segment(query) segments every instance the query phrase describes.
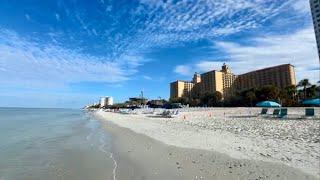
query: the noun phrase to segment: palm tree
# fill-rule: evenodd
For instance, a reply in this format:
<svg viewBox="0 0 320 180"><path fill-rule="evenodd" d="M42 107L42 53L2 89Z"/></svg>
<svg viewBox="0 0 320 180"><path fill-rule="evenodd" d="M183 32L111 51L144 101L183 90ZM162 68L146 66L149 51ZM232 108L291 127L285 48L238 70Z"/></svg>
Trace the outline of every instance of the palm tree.
<svg viewBox="0 0 320 180"><path fill-rule="evenodd" d="M290 85L292 86L289 86L285 88L287 96L293 100L295 100L296 92L296 86L294 85Z"/></svg>
<svg viewBox="0 0 320 180"><path fill-rule="evenodd" d="M305 79L301 80L298 84L299 87L303 87L304 95L304 99L306 99L306 88L311 85L311 84L308 79Z"/></svg>
<svg viewBox="0 0 320 180"><path fill-rule="evenodd" d="M256 96L254 92L252 91L250 91L245 94L245 98L250 102L250 107L254 106L253 105L253 101L256 100Z"/></svg>

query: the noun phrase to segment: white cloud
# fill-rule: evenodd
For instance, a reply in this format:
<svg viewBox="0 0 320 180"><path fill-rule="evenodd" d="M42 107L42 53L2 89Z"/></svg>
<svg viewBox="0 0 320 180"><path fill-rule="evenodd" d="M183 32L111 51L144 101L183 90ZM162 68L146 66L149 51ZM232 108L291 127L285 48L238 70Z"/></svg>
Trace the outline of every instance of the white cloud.
<svg viewBox="0 0 320 180"><path fill-rule="evenodd" d="M96 30L97 29L92 29L92 33L96 36L98 36L98 34Z"/></svg>
<svg viewBox="0 0 320 180"><path fill-rule="evenodd" d="M145 75L141 76L146 80L151 80L153 79L149 76Z"/></svg>
<svg viewBox="0 0 320 180"><path fill-rule="evenodd" d="M140 0L142 6L136 9L136 14L140 14L142 12L147 12L148 20L143 27L138 35L139 43L149 45L159 45L190 41L206 38L212 38L224 36L236 33L242 31L259 27L267 20L277 15L286 10L292 8L292 4L297 0L281 1L269 0L264 1L258 0L220 0L178 1L178 2L170 0L165 2L164 1L146 0Z"/></svg>
<svg viewBox="0 0 320 180"><path fill-rule="evenodd" d="M70 83L84 82L89 81L111 83L115 83L128 80L130 76L137 72L137 67L141 65L137 56L129 55L124 56L118 61L113 62L109 59L104 59L104 58L81 53L77 50L70 50L56 45L50 44L43 45L43 44L33 41L29 41L20 37L16 33L6 30L0 29L0 81L2 85L14 84L27 87L42 86L51 86L64 85Z"/></svg>
<svg viewBox="0 0 320 180"><path fill-rule="evenodd" d="M163 47L179 45L187 42L225 37L234 34L260 27L268 20L282 13L293 9L292 4L298 0L218 0L176 1L170 0L166 1L152 0L139 0L140 3L135 6L125 7L117 10L115 14L108 12L103 12L100 18L94 19L90 19L84 11L76 10L72 16L79 24L80 37L87 35L91 36L99 34L99 38L103 41L98 45L108 47L103 49L99 49L112 58L116 58L128 53L142 54L141 52L146 51L155 47ZM114 9L113 4L109 1L105 1L105 5L107 9ZM75 42L85 46L87 45L85 41L80 40ZM127 26L122 26L119 19L121 17L125 17L122 21ZM109 27L104 30L97 29L105 25ZM68 34L68 38L73 35L78 35L72 32ZM105 19L108 19L107 24Z"/></svg>
<svg viewBox="0 0 320 180"><path fill-rule="evenodd" d="M258 37L251 40L253 44L251 45L242 45L238 43L224 42L217 42L216 45L221 48L230 55L230 59L236 61L232 64L235 70L239 73L243 73L247 71L272 65L290 63L294 65L296 70L297 79L308 78L315 82L319 79L318 74L314 74L310 69L312 69L319 66L319 59L317 54L317 50L314 32L313 28L311 27L298 31L292 34L272 36Z"/></svg>
<svg viewBox="0 0 320 180"><path fill-rule="evenodd" d="M190 67L186 65L179 65L175 67L174 72L181 75L187 76L191 74L192 74L191 67Z"/></svg>
<svg viewBox="0 0 320 180"><path fill-rule="evenodd" d="M31 18L29 14L25 14L25 18L29 21L31 21Z"/></svg>
<svg viewBox="0 0 320 180"><path fill-rule="evenodd" d="M220 69L220 67L222 63L223 62L215 61L200 61L199 63L195 64L195 69L199 70L201 72L208 72L206 71L216 70Z"/></svg>
<svg viewBox="0 0 320 180"><path fill-rule="evenodd" d="M197 62L190 64L178 65L174 68L174 72L179 75L185 76L185 77L190 79L193 75L195 72L200 73L206 72L214 70L220 70L221 66L225 61L216 60L214 61L205 60Z"/></svg>
<svg viewBox="0 0 320 180"><path fill-rule="evenodd" d="M57 12L55 15L56 20L59 21L60 21L60 16Z"/></svg>
<svg viewBox="0 0 320 180"><path fill-rule="evenodd" d="M308 0L298 0L294 3L293 4L293 8L297 11L303 13L309 13L310 11L310 4Z"/></svg>
<svg viewBox="0 0 320 180"><path fill-rule="evenodd" d="M319 70L311 70L319 67L319 59L317 53L316 40L315 42L314 32L312 27L309 27L290 34L258 37L247 40L245 44L230 42L215 42L215 49L219 49L229 55L227 62L231 67L235 74L239 74L266 67L282 64L292 63L295 67L297 80L304 78L308 78L313 82L319 81ZM181 69L193 69L196 71L203 72L214 69L219 69L223 62L211 61L202 61L193 65L189 64L176 66L179 67L184 67ZM192 75L189 71L174 71L177 73L183 75Z"/></svg>

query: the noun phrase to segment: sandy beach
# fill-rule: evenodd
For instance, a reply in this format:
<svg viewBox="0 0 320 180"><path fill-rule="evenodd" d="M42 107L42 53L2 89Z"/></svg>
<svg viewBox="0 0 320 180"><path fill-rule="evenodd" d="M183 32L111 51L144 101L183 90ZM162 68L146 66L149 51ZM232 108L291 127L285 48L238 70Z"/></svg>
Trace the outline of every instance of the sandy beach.
<svg viewBox="0 0 320 180"><path fill-rule="evenodd" d="M226 179L238 179L235 177L241 177L240 179L254 178L252 177L267 179L283 179L283 177L290 179L318 179L320 176L319 168L320 158L320 143L319 139L320 121L313 119L300 119L304 112L304 108L289 108L289 116L285 119L279 119L256 116L260 111L260 108L216 108L196 109L191 108L180 110L179 116L172 118L164 118L149 114L144 114L140 112L136 114L121 114L99 110L95 112L96 117L107 122L111 122L120 127L128 129L133 132L147 136L162 143L176 147L192 149L197 152L203 151L209 154L213 153L217 156L222 157L220 166L216 164L214 169L220 168L221 170L214 175L221 178L227 171L229 167L225 164L232 159L233 165L238 166L243 162L255 172L253 176L242 168L237 170L239 175L234 174ZM212 168L205 160L198 160L204 163L203 167ZM257 164L259 161L259 168L253 168L252 164ZM209 177L213 174L203 174L203 177ZM278 171L278 175L282 177L272 176L276 174L275 171ZM316 114L319 114L319 108L316 108Z"/></svg>

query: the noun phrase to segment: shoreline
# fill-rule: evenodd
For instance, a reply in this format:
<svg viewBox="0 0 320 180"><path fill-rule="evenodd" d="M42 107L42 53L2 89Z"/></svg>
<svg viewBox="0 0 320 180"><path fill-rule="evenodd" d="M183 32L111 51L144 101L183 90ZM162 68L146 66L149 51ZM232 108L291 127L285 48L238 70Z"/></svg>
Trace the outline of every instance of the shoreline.
<svg viewBox="0 0 320 180"><path fill-rule="evenodd" d="M280 163L300 170L314 176L319 179L319 143L316 136L311 142L298 141L299 137L287 140L273 138L269 136L259 136L253 135L247 132L243 134L239 129L233 133L232 126L243 123L249 123L257 124L250 118L245 120L237 118L230 119L230 116L225 117L225 112L221 112L227 110L229 114L235 114L239 115L239 110L242 115L246 113L244 108L225 109L221 108L217 108L210 111L214 116L202 111L190 112L182 112L179 117L170 119L166 118L153 118L143 114L132 115L128 115L106 112L99 110L95 112L95 116L99 119L111 122L121 127L127 128L138 134L142 134L169 145L185 148L198 149L221 153L236 159L242 159L253 160L276 163ZM283 121L276 120L267 123L275 124L273 128L280 126L280 128L288 128L282 124L288 124L288 121ZM309 123L307 126L315 126L317 131L319 127L319 121L310 122L309 120L300 122ZM288 127L292 126L299 125L299 121L290 121ZM213 122L222 123L223 127L218 127L217 124L209 124ZM249 111L257 112L260 108L253 108ZM263 120L257 118L258 124L263 124ZM234 124L224 124L230 121ZM298 128L297 133L301 133Z"/></svg>
<svg viewBox="0 0 320 180"><path fill-rule="evenodd" d="M280 180L285 178L294 180L309 179L316 179L308 175L297 169L286 166L281 164L251 160L235 159L223 154L217 152L197 149L183 148L174 146L170 146L163 143L143 134L139 134L127 128L121 127L109 121L102 121L102 128L107 131L112 138L111 145L114 156L117 162L116 179L128 179L133 180L150 179L154 180L171 179L181 180L202 179L230 179L234 180L243 179L271 179Z"/></svg>

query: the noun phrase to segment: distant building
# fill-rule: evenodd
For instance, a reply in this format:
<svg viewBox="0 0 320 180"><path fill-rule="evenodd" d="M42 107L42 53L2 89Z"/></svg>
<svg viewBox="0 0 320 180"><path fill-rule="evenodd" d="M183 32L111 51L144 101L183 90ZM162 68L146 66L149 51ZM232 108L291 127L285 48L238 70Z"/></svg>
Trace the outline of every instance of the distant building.
<svg viewBox="0 0 320 180"><path fill-rule="evenodd" d="M319 58L320 56L320 0L310 0L311 13L312 13L314 29L317 43L318 53ZM320 57L319 60L320 62Z"/></svg>
<svg viewBox="0 0 320 180"><path fill-rule="evenodd" d="M223 64L222 69L219 71L215 70L201 74L201 78L200 87L198 91L200 90L200 95L209 92L213 92L217 91L221 93L225 99L226 98L232 96L234 92L232 88L232 86L237 76L232 73L230 68L225 64Z"/></svg>
<svg viewBox="0 0 320 180"><path fill-rule="evenodd" d="M129 98L129 101L125 102L131 106L135 106L144 105L147 103L148 99L140 97L133 97Z"/></svg>
<svg viewBox="0 0 320 180"><path fill-rule="evenodd" d="M201 75L196 72L195 72L192 82L192 83L196 84L201 82Z"/></svg>
<svg viewBox="0 0 320 180"><path fill-rule="evenodd" d="M194 84L192 82L184 81L177 80L177 81L170 83L170 98L174 98L187 97L191 96L191 91L193 88Z"/></svg>
<svg viewBox="0 0 320 180"><path fill-rule="evenodd" d="M293 66L289 64L286 64L282 65L271 67L266 68L254 71L239 75L236 80L235 86L234 87L239 91L241 91L246 90L252 88L256 88L271 85L275 86L279 88L283 88L287 87L291 85L295 85L296 83L295 75L294 66Z"/></svg>
<svg viewBox="0 0 320 180"><path fill-rule="evenodd" d="M192 82L179 80L171 83L170 86L170 98L191 97L199 98L202 94L207 93L211 93L216 91L220 92L223 96L223 98L227 98L235 95L235 93L241 91L246 90L252 88L256 88L265 86L269 85L273 85L280 88L284 88L291 85L295 85L296 83L294 68L292 65L288 64L281 65L262 69L250 72L237 76L231 72L231 69L224 63L220 71L214 70L201 74L195 73Z"/></svg>
<svg viewBox="0 0 320 180"><path fill-rule="evenodd" d="M222 78L223 88L222 93L225 99L226 98L233 96L235 92L235 88L234 90L233 86L237 76L232 73L230 68L224 63L222 67L221 74L222 72Z"/></svg>
<svg viewBox="0 0 320 180"><path fill-rule="evenodd" d="M154 99L156 100L151 100L147 102L147 105L152 108L154 108L163 107L166 102L164 99Z"/></svg>
<svg viewBox="0 0 320 180"><path fill-rule="evenodd" d="M200 94L202 94L210 92L218 91L222 93L223 89L223 82L222 72L214 70L212 71L211 71L201 74L201 75Z"/></svg>
<svg viewBox="0 0 320 180"><path fill-rule="evenodd" d="M102 97L100 100L100 107L105 107L113 105L113 98L111 97L106 96L108 97Z"/></svg>

